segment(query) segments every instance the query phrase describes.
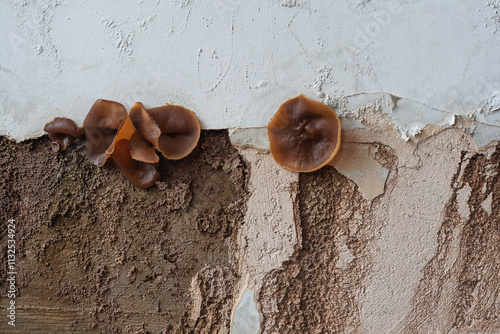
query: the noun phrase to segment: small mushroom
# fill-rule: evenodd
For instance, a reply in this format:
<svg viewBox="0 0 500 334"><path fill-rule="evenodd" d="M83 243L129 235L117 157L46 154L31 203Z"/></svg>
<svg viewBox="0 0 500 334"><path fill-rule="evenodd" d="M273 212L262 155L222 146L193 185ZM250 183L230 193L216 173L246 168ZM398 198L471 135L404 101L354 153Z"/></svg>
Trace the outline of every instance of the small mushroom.
<svg viewBox="0 0 500 334"><path fill-rule="evenodd" d="M201 131L201 127L199 121L194 112L181 106L167 104L167 105L149 109L147 111L154 121L159 127L162 135L157 138L157 143L152 145L161 152L165 158L175 160L181 159L188 155L196 146L200 137Z"/></svg>
<svg viewBox="0 0 500 334"><path fill-rule="evenodd" d="M117 102L105 100L97 100L90 110L83 123L83 127L86 137L85 148L88 159L97 166L102 167L107 159L113 154L116 141L123 139L129 140L134 132L135 128L123 105Z"/></svg>
<svg viewBox="0 0 500 334"><path fill-rule="evenodd" d="M132 158L139 161L151 163L155 163L159 162L159 157L155 152L161 132L160 128L158 126L147 112L142 103L138 102L131 107L130 116L132 122L137 130L134 133L129 143Z"/></svg>
<svg viewBox="0 0 500 334"><path fill-rule="evenodd" d="M302 94L285 102L270 121L267 128L271 153L277 163L288 169L299 172L309 172L314 171L326 165L335 155L340 147L341 131L340 120L336 114L328 105L309 99Z"/></svg>
<svg viewBox="0 0 500 334"><path fill-rule="evenodd" d="M193 112L181 106L169 105L146 110L141 103L135 103L129 115L123 105L117 102L106 100L97 100L93 105L84 121L83 128L78 128L73 121L65 118L57 118L47 124L44 129L53 141L53 151L58 151L67 147L75 138L79 138L86 133L85 148L87 158L94 164L102 168L108 158L112 158L123 173L136 187L147 188L155 184L161 177L154 164L159 163L159 158L154 149L158 149L167 159L180 159L188 155L195 147L199 139L201 131L200 123Z"/></svg>
<svg viewBox="0 0 500 334"><path fill-rule="evenodd" d="M159 163L159 157L156 153L151 143L146 140L138 131L135 131L132 136L128 143L129 143L131 157L135 160L142 162L149 163Z"/></svg>
<svg viewBox="0 0 500 334"><path fill-rule="evenodd" d="M160 174L153 165L134 160L131 155L130 152L129 142L123 138L115 142L114 149L112 156L113 159L122 172L133 185L140 188L148 188L154 185L160 178Z"/></svg>
<svg viewBox="0 0 500 334"><path fill-rule="evenodd" d="M75 142L75 140L81 138L83 135L83 129L78 127L74 121L70 119L63 117L57 117L52 121L47 123L44 128L52 142L52 149L55 153L59 153Z"/></svg>

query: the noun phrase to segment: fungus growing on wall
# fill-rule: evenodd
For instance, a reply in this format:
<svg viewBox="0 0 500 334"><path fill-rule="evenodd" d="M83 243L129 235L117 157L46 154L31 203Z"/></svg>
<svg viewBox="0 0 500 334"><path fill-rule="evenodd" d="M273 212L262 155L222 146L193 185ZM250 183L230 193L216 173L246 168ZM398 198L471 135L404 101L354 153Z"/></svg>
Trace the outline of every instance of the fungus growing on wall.
<svg viewBox="0 0 500 334"><path fill-rule="evenodd" d="M137 131L134 135L130 145L133 159L144 162L155 163L159 161L159 156L155 153L155 148L157 148L158 139L161 134L161 130L148 113L141 102L136 102L132 107L130 111L130 117Z"/></svg>
<svg viewBox="0 0 500 334"><path fill-rule="evenodd" d="M175 160L181 159L188 155L196 146L201 133L201 127L199 121L193 111L177 105L170 105L166 105L146 110L161 130L162 135L158 138L156 148L161 152L165 158Z"/></svg>
<svg viewBox="0 0 500 334"><path fill-rule="evenodd" d="M85 147L87 157L91 162L100 167L104 165L105 161L110 157L114 150L114 145L117 139L130 139L135 129L123 105L117 102L105 100L97 100L92 107L86 117L83 124L83 128L86 136Z"/></svg>
<svg viewBox="0 0 500 334"><path fill-rule="evenodd" d="M338 116L330 107L322 103L309 99L302 94L285 102L280 107L269 123L267 129L269 138L271 154L277 163L284 167L297 172L309 172L314 171L328 164L336 154L340 146L341 126Z"/></svg>
<svg viewBox="0 0 500 334"><path fill-rule="evenodd" d="M48 133L49 137L52 141L52 149L55 153L59 153L67 147L75 142L75 140L81 138L83 135L83 129L77 126L73 120L63 117L57 117L52 121L45 125L44 130Z"/></svg>
<svg viewBox="0 0 500 334"><path fill-rule="evenodd" d="M83 123L83 130L77 127L73 120L62 118L57 118L46 125L44 129L55 142L53 150L59 151L61 147L65 148L72 143L72 139L81 137L85 133L85 147L86 155L93 164L102 167L108 158L112 158L123 173L136 187L147 188L155 184L161 176L153 164L159 163L159 158L154 149L158 149L166 158L176 160L185 157L196 147L201 131L201 127L195 113L181 106L168 105L146 110L142 104L138 102L133 105L129 115L123 105L117 102L102 99L96 101L90 110Z"/></svg>
<svg viewBox="0 0 500 334"><path fill-rule="evenodd" d="M151 164L146 163L134 160L131 155L129 145L127 140L121 139L115 143L115 149L112 157L115 162L122 172L133 185L140 188L148 188L155 184L160 179L160 175L156 168Z"/></svg>

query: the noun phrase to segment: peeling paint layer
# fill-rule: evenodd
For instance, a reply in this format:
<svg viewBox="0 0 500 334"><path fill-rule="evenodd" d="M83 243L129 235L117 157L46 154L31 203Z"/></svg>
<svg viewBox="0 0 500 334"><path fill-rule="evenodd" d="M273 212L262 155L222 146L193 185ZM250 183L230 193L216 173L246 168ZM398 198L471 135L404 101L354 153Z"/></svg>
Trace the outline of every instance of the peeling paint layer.
<svg viewBox="0 0 500 334"><path fill-rule="evenodd" d="M437 247L436 236L443 218L443 211L452 192L450 186L456 167L460 162L461 152L470 149L470 140L458 131L448 130L430 138L419 144L415 154L420 159L418 168L399 168L396 176L390 183L389 188L379 202L375 210L375 216L383 225L380 234L373 244L374 256L373 272L368 280L362 300L362 321L365 329L370 333L390 332L405 317L421 275L421 271L434 254Z"/></svg>
<svg viewBox="0 0 500 334"><path fill-rule="evenodd" d="M333 167L327 166L316 172L300 174L299 191L296 204L299 220L302 243L296 249L292 257L279 268L266 276L259 297L263 319L261 325L264 333L351 333L361 326L360 303L363 287L371 266L371 261L367 246L375 232L376 226L370 212L368 203L359 192L355 183L338 173Z"/></svg>
<svg viewBox="0 0 500 334"><path fill-rule="evenodd" d="M430 0L400 3L369 1L286 1L252 2L236 0L210 1L153 1L125 0L118 11L112 1L5 1L0 14L0 80L10 84L0 86L0 133L19 140L40 135L44 124L56 116L68 117L80 123L94 101L100 98L115 100L129 107L138 100L150 107L167 103L181 104L197 113L205 129L263 127L282 103L301 92L337 107L354 94L384 92L403 99L391 117L404 136L411 137L428 124L449 123L456 114L465 115L480 108L500 90L500 66L496 56L500 53L500 41L497 34L498 1L437 2ZM405 99L421 105L422 112L409 116L405 111Z"/></svg>
<svg viewBox="0 0 500 334"><path fill-rule="evenodd" d="M239 251L240 272L243 278L248 278L247 287L259 291L264 276L272 270L280 267L292 254L296 245L299 241L295 224L293 203L296 195L296 188L299 174L285 169L276 164L270 155L257 152L251 149L244 149L239 152L248 162L250 169L249 191L251 195L247 203L247 211L245 217L245 224L241 227L238 239Z"/></svg>
<svg viewBox="0 0 500 334"><path fill-rule="evenodd" d="M498 227L500 222L500 145L491 146L493 153L489 159L485 153L462 152L450 183L451 188L437 234L437 248L433 256L426 264L422 271L423 275L412 301L412 308L398 327L401 333L414 333L417 328L419 332L465 332L496 333L500 331L500 316L498 310L500 303L500 276L498 268L500 261L500 253L498 249L500 234ZM483 208L484 201L491 201L488 211ZM468 215L463 214L463 204L467 206Z"/></svg>

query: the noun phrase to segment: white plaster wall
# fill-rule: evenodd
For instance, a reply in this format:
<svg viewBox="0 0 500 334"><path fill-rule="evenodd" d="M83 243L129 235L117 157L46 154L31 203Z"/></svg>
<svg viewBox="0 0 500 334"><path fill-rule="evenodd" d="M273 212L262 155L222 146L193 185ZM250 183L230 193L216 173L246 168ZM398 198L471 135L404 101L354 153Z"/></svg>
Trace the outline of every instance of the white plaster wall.
<svg viewBox="0 0 500 334"><path fill-rule="evenodd" d="M385 1L379 0L317 1L297 0L252 1L228 0L200 1L189 0L122 1L4 0L0 6L0 133L19 140L42 134L43 125L56 116L67 116L81 123L95 100L101 98L116 100L130 107L136 100L152 107L166 102L180 104L195 110L204 128L263 127L283 101L303 92L335 106L346 96L362 93L386 92L421 104L439 113L463 114L480 111L486 104L489 111L498 109L500 93L500 20L498 0L442 1ZM481 123L499 125L499 116L486 115ZM435 122L424 115L418 122L424 124ZM404 118L394 121L406 130Z"/></svg>

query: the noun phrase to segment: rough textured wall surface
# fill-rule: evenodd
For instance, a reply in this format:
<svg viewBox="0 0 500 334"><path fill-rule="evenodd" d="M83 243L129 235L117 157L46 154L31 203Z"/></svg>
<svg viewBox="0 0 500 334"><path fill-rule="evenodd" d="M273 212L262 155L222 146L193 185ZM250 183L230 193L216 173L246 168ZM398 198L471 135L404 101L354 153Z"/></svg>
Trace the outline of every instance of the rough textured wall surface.
<svg viewBox="0 0 500 334"><path fill-rule="evenodd" d="M436 236L438 245L435 253L430 261L424 267L422 277L412 301L412 307L401 326L401 333L414 333L416 328L421 332L432 332L438 329L487 333L500 333L500 176L500 144L488 154L467 152L463 151L450 185L452 192L447 201L439 230Z"/></svg>
<svg viewBox="0 0 500 334"><path fill-rule="evenodd" d="M298 194L296 203L302 243L290 259L279 268L266 277L259 297L263 317L262 328L267 333L339 333L350 331L360 326L360 304L359 297L363 289L366 276L370 269L369 241L375 234L376 226L369 208L369 204L360 193L356 184L337 172L333 167L327 167L315 172L300 175Z"/></svg>
<svg viewBox="0 0 500 334"><path fill-rule="evenodd" d="M9 282L6 264L10 237L8 219L16 219L16 264L17 328L27 332L206 333L499 333L499 239L500 39L500 0L437 1L345 0L212 0L122 0L119 8L112 0L4 0L0 12L0 120L0 176L0 333L14 330L6 324ZM71 117L80 125L93 102L99 98L119 101L127 107L140 100L148 108L168 103L180 104L195 111L204 129L228 129L204 132L199 148L187 158L176 162L161 160L162 180L149 190L134 189L110 161L102 170L88 164L81 147L73 147L58 156L51 155L47 138L43 136L43 125L57 116ZM301 93L333 107L342 121L342 147L330 166L308 175L284 170L271 158L265 125L283 102Z"/></svg>
<svg viewBox="0 0 500 334"><path fill-rule="evenodd" d="M7 219L16 219L17 261L17 320L15 328L7 325L7 321L0 321L0 332L59 333L77 332L84 333L223 333L229 328L233 297L239 274L236 260L236 238L246 210L247 188L247 164L230 144L226 131L205 131L196 150L187 158L176 162L162 159L159 168L163 177L156 187L146 190L134 188L111 161L102 168L95 167L86 159L83 147L74 147L57 156L51 153L50 142L46 137L17 144L4 138L0 139L1 258L2 265L7 263ZM1 265L0 272L1 309L5 310L8 304L6 266Z"/></svg>
<svg viewBox="0 0 500 334"><path fill-rule="evenodd" d="M500 329L499 307L500 221L500 143L494 141L480 148L469 132L471 119L458 118L453 126L426 126L419 134L405 142L386 114L372 105L359 109L363 127L342 131L342 150L329 166L312 173L294 173L278 166L262 143L253 145L246 135L263 137L262 129L235 131L203 131L199 146L187 158L177 161L160 160L161 181L148 190L134 188L110 161L101 169L88 163L82 145L71 147L59 155L50 154L50 141L45 137L17 143L3 137L0 142L1 260L7 263L8 219L16 219L17 260L16 293L16 330L44 332L149 333L446 333L498 333ZM9 301L6 265L0 268L1 309L5 311ZM15 331L4 321L0 323L2 333Z"/></svg>
<svg viewBox="0 0 500 334"><path fill-rule="evenodd" d="M399 100L400 111L392 116L398 126L412 135L425 125L452 122L454 114L473 114L485 124L498 124L498 119L489 114L491 105L498 107L500 103L500 69L497 56L500 52L499 0L438 1L351 0L341 1L319 0L219 0L205 1L183 0L122 0L119 8L113 0L3 0L0 16L0 81L10 83L0 86L0 134L19 140L43 134L43 125L51 118L63 114L81 123L93 102L99 98L119 101L128 107L140 100L149 108L166 103L181 104L195 111L206 129L264 127L282 102L301 93L336 106L349 99L377 92L393 93ZM414 102L420 106L419 114L409 112L407 104ZM482 129L498 133L498 128ZM484 114L480 112L481 106L486 106Z"/></svg>

